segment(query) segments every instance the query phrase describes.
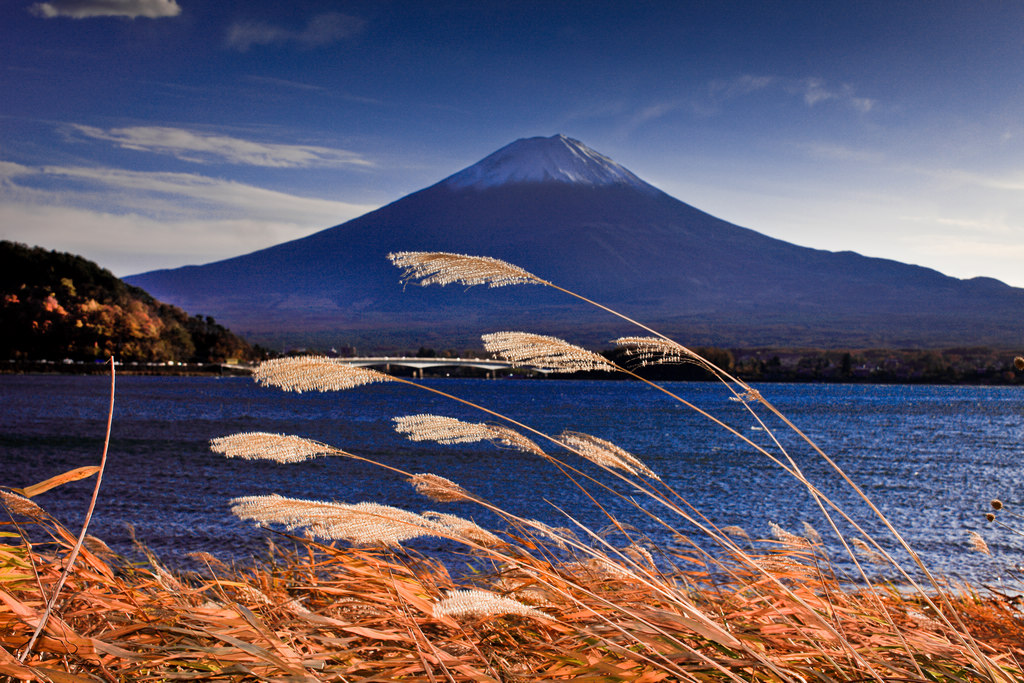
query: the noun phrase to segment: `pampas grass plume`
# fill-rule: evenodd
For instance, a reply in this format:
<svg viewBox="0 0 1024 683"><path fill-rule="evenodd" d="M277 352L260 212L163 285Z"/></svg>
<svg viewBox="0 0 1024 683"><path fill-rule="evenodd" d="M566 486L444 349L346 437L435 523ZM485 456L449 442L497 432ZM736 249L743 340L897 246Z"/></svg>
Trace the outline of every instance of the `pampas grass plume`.
<svg viewBox="0 0 1024 683"><path fill-rule="evenodd" d="M484 284L491 287L521 284L549 284L540 278L517 266L495 258L440 252L399 252L388 254L388 258L395 266L404 269L401 277L402 283L413 282L423 286L434 284L443 285L455 283L471 286Z"/></svg>
<svg viewBox="0 0 1024 683"><path fill-rule="evenodd" d="M370 369L351 365L341 360L318 356L301 356L275 359L263 362L253 370L253 377L258 384L277 387L287 391L338 391L376 382L393 381L389 375Z"/></svg>
<svg viewBox="0 0 1024 683"><path fill-rule="evenodd" d="M213 439L209 443L212 451L226 456L247 459L264 459L284 463L301 462L317 456L335 454L337 450L327 445L302 437L261 432L247 432Z"/></svg>
<svg viewBox="0 0 1024 683"><path fill-rule="evenodd" d="M539 619L549 619L553 618L539 610L528 606L514 599L485 591L469 589L450 591L446 598L435 604L433 613L436 618L469 616L482 617L502 615L515 615Z"/></svg>
<svg viewBox="0 0 1024 683"><path fill-rule="evenodd" d="M618 371L616 366L599 354L550 336L521 332L504 331L483 335L484 346L487 351L515 365L522 366L532 366L542 370L556 372L601 371Z"/></svg>

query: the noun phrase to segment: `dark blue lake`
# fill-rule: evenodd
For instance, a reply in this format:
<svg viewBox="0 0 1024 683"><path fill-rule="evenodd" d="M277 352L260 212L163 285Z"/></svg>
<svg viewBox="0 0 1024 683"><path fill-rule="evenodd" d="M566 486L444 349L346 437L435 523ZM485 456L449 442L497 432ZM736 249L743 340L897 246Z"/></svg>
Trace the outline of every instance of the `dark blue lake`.
<svg viewBox="0 0 1024 683"><path fill-rule="evenodd" d="M496 519L466 503L439 504L418 496L398 475L347 459L325 458L294 465L229 460L208 451L210 438L246 431L265 431L310 437L412 472L428 472L447 477L512 512L557 526L568 525L553 504L598 529L608 524L587 498L551 466L535 457L486 445L446 446L408 441L390 427L394 416L429 412L483 422L487 416L454 402L407 386L382 383L330 394L294 394L258 387L248 378L142 377L119 377L109 462L91 531L121 552L131 552L127 523L156 554L173 565L196 549L239 560L262 550L266 533L232 517L228 502L232 497L268 493L345 502L374 501L414 510L439 510L469 516L490 527ZM982 387L762 384L761 391L859 483L933 569L951 577L988 582L1024 560L1023 538L984 521L990 499L997 498L1020 511L1024 490L1024 390L1010 387ZM651 388L632 382L598 381L437 379L424 383L483 405L552 435L569 428L607 439L635 454L717 525L740 525L753 537L768 537L770 521L800 534L805 520L827 536L822 513L797 481L740 440ZM0 457L3 486L23 487L75 467L99 463L110 380L93 376L0 376ZM767 422L807 476L872 533L881 534L878 520L820 458L776 422ZM729 422L756 442L778 453L769 436L721 387L710 383L669 383L673 392ZM91 491L91 479L58 488L35 499L73 529L80 523ZM598 498L618 517L648 532L656 542L672 542L629 506L603 494ZM970 550L968 531L981 532L993 552L992 558ZM613 480L564 451L562 457L609 483Z"/></svg>

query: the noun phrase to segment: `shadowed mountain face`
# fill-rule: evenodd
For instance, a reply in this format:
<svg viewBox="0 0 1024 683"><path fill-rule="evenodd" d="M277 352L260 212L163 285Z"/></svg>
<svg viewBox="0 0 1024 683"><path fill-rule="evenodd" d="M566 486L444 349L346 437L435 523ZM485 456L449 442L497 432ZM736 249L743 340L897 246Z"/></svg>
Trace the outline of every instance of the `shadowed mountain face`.
<svg viewBox="0 0 1024 683"><path fill-rule="evenodd" d="M617 336L639 332L617 319L549 289L530 285L497 289L403 286L385 255L397 251L449 251L502 258L555 283L621 311L685 343L732 345L897 346L1020 345L1024 291L985 277L962 281L925 268L843 252L829 252L796 246L717 219L650 186L619 165L574 140L557 136L519 140L439 183L351 221L298 240L215 263L139 274L124 279L160 299L190 310L203 310L254 341L277 346L356 345L363 351L427 346L463 348L479 346L479 334L504 328L561 335L573 341L600 346Z"/></svg>

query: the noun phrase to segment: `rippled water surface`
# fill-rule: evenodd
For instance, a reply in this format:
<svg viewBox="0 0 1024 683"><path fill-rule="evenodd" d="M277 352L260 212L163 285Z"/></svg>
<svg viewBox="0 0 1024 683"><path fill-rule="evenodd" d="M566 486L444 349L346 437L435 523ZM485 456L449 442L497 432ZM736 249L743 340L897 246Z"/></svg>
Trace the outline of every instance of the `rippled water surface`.
<svg viewBox="0 0 1024 683"><path fill-rule="evenodd" d="M256 386L247 378L119 377L110 456L92 531L122 552L131 548L126 524L133 525L139 539L172 564L196 549L239 559L261 550L266 533L232 518L228 502L232 497L267 493L348 502L371 500L416 510L437 509L473 517L487 526L497 522L487 514L463 503L442 505L419 497L400 477L381 469L342 458L324 458L295 465L229 460L208 451L210 438L246 431L266 431L310 437L406 470L444 475L512 512L560 526L568 524L556 506L596 529L608 524L583 493L551 466L534 457L485 445L443 446L408 441L391 429L392 416L433 412L479 422L489 418L471 408L407 386L378 384L333 394L289 394ZM834 385L763 385L760 390L853 478L933 567L950 576L981 581L997 577L1007 565L1024 562L1021 538L984 522L989 500L996 497L1020 509L1024 479L1024 392L1019 388ZM740 525L752 536L767 537L769 521L799 533L805 520L827 536L828 522L800 484L748 444L661 393L636 383L604 381L450 380L426 380L427 385L483 405L550 434L571 428L610 440L639 456L682 496L718 525ZM4 486L25 486L78 466L99 462L110 384L100 376L0 376L0 452ZM713 383L672 383L665 385L682 398L720 416L748 438L778 453L769 436L773 431L804 473L872 533L880 533L879 521L825 463L788 430L766 418L767 431ZM68 485L38 497L40 503L72 527L80 522L92 487L91 480ZM600 493L602 505L665 544L673 541L629 505ZM981 532L994 552L991 558L969 550L968 530ZM612 480L563 453L565 459L608 482Z"/></svg>

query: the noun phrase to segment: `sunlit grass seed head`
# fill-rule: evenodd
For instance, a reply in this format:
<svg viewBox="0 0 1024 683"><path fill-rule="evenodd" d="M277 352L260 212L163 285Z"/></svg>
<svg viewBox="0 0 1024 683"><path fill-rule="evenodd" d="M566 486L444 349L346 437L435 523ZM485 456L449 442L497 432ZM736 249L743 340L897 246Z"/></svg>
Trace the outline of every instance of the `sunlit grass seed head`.
<svg viewBox="0 0 1024 683"><path fill-rule="evenodd" d="M241 519L254 521L260 524L282 524L289 530L304 529L314 537L326 540L345 540L358 545L374 545L395 546L406 540L418 537L441 535L438 525L417 514L389 506L368 502L348 504L289 498L274 494L238 498L231 500L232 512Z"/></svg>
<svg viewBox="0 0 1024 683"><path fill-rule="evenodd" d="M1018 356L1014 358L1014 365L1017 370L1024 371L1024 356Z"/></svg>
<svg viewBox="0 0 1024 683"><path fill-rule="evenodd" d="M487 547L493 547L506 544L499 537L470 520L455 515L430 511L421 514L424 518L439 525L446 530L450 531L454 537L478 544Z"/></svg>
<svg viewBox="0 0 1024 683"><path fill-rule="evenodd" d="M633 336L618 338L612 341L616 346L624 351L629 359L642 365L685 363L701 363L702 359L691 351L676 342L656 337L643 337Z"/></svg>
<svg viewBox="0 0 1024 683"><path fill-rule="evenodd" d="M553 618L537 609L528 606L514 599L485 591L468 589L462 590L450 591L444 599L434 605L433 615L437 618L450 617L482 617L508 615L514 615L546 620Z"/></svg>
<svg viewBox="0 0 1024 683"><path fill-rule="evenodd" d="M769 526L772 536L777 540L788 545L797 546L804 546L808 545L808 539L788 531L775 522L770 522Z"/></svg>
<svg viewBox="0 0 1024 683"><path fill-rule="evenodd" d="M617 367L601 355L554 337L530 333L506 331L486 334L482 338L487 351L517 366L531 366L542 370L556 372L601 371L617 371Z"/></svg>
<svg viewBox="0 0 1024 683"><path fill-rule="evenodd" d="M229 457L247 459L264 459L284 463L302 462L314 457L337 453L336 449L324 444L297 436L258 432L247 432L213 439L209 443L212 451Z"/></svg>
<svg viewBox="0 0 1024 683"><path fill-rule="evenodd" d="M642 462L632 454L611 442L588 434L571 431L564 431L557 438L564 445L581 456L603 467L622 470L634 475L642 475L660 481L659 477Z"/></svg>
<svg viewBox="0 0 1024 683"><path fill-rule="evenodd" d="M1003 508L1002 500L994 499L989 502L993 510L998 511Z"/></svg>
<svg viewBox="0 0 1024 683"><path fill-rule="evenodd" d="M417 492L437 502L452 502L473 500L471 496L464 488L448 479L440 476L428 473L413 474L408 480L413 485Z"/></svg>
<svg viewBox="0 0 1024 683"><path fill-rule="evenodd" d="M870 546L863 540L855 537L851 542L866 559L873 564L883 566L888 564L886 557Z"/></svg>
<svg viewBox="0 0 1024 683"><path fill-rule="evenodd" d="M341 360L318 356L303 356L274 359L262 363L253 370L253 378L258 384L277 387L287 391L338 391L376 382L394 381L391 376L368 368L354 366Z"/></svg>
<svg viewBox="0 0 1024 683"><path fill-rule="evenodd" d="M722 532L731 536L747 539L751 539L749 535L742 527L735 525L730 525L722 527Z"/></svg>
<svg viewBox="0 0 1024 683"><path fill-rule="evenodd" d="M12 492L0 490L0 503L9 511L14 514L27 518L41 520L50 517L41 507L28 498Z"/></svg>
<svg viewBox="0 0 1024 683"><path fill-rule="evenodd" d="M388 254L388 258L395 266L403 269L401 279L403 283L413 282L423 286L434 284L443 285L456 283L468 286L485 285L492 287L521 284L547 284L544 280L515 265L492 257L476 256L442 252L398 252Z"/></svg>
<svg viewBox="0 0 1024 683"><path fill-rule="evenodd" d="M970 545L974 551L987 555L991 555L991 553L987 543L981 535L974 531L969 531Z"/></svg>
<svg viewBox="0 0 1024 683"><path fill-rule="evenodd" d="M396 430L414 441L431 441L444 444L471 443L485 441L498 445L538 455L545 456L544 452L536 443L513 429L504 426L484 423L474 423L443 416L423 414L392 418Z"/></svg>

